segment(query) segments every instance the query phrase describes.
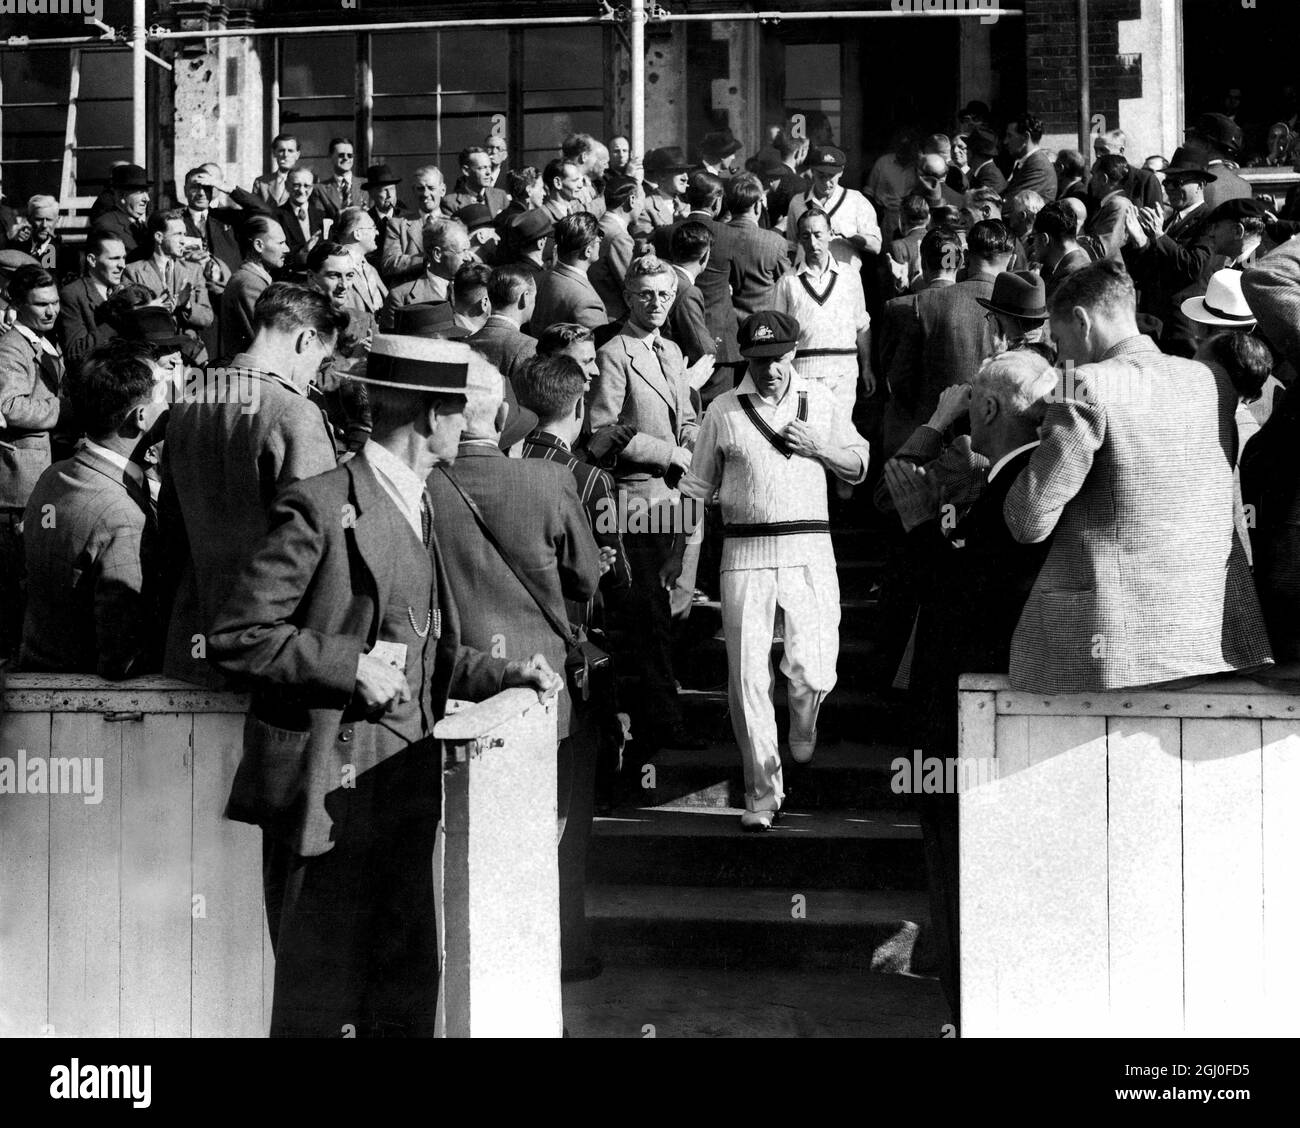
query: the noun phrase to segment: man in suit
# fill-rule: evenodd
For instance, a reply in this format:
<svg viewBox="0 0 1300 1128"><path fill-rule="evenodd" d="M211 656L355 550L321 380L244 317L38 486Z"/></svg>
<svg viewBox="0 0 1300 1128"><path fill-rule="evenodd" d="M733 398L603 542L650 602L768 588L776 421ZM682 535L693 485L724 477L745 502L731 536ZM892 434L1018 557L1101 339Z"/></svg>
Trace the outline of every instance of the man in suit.
<svg viewBox="0 0 1300 1128"><path fill-rule="evenodd" d="M382 226L375 220L380 233L380 258L379 269L384 282L391 287L418 277L424 270L423 230L444 216L441 205L446 193L445 180L440 169L432 164L416 169L413 178L413 188L418 210L410 217L396 216Z"/></svg>
<svg viewBox="0 0 1300 1128"><path fill-rule="evenodd" d="M504 227L500 259L505 260L498 264L517 266L531 274L539 285L546 270L546 247L553 242L554 228L550 213L541 207L516 216Z"/></svg>
<svg viewBox="0 0 1300 1128"><path fill-rule="evenodd" d="M680 349L688 366L693 368L704 356L711 358L707 368L697 370L701 378L712 374L712 360L717 346L708 329L703 296L695 282L707 265L713 244L713 234L703 223L687 221L674 228L670 252L670 261L677 280L676 291L669 314L662 331L665 338L674 342ZM692 386L696 388L695 378L691 376Z"/></svg>
<svg viewBox="0 0 1300 1128"><path fill-rule="evenodd" d="M474 204L482 204L489 208L491 216L495 217L506 208L510 200L508 193L503 188L493 187L494 172L491 160L485 149L479 146L470 146L460 152L459 158L462 180L456 191L446 195L441 204L444 214L452 216L464 208Z"/></svg>
<svg viewBox="0 0 1300 1128"><path fill-rule="evenodd" d="M441 765L432 731L450 696L480 701L509 685L530 685L549 697L560 682L540 653L508 663L462 643L458 603L466 606L472 592L449 583L424 481L435 466L455 460L467 394L473 394L464 345L407 338L384 366L373 364L364 379L377 408L375 436L357 457L335 470L290 486L272 505L266 532L229 587L212 631L211 652L227 673L252 682L253 699L227 815L263 827L265 901L276 966L271 1036L336 1036L349 1029L362 1036L433 1036L437 1001L438 949L433 863L441 800Z"/></svg>
<svg viewBox="0 0 1300 1128"><path fill-rule="evenodd" d="M353 374L364 371L376 328L375 315L351 304L355 278L355 258L348 246L328 240L316 245L308 257L307 287L327 297L335 314L344 319L337 336L333 355L314 381L310 393L324 408L337 448L356 452L370 435L371 421L364 385L350 379Z"/></svg>
<svg viewBox="0 0 1300 1128"><path fill-rule="evenodd" d="M1073 196L1087 202L1088 192L1088 179L1086 175L1086 166L1082 153L1072 149L1061 149L1057 154L1053 164L1058 184L1057 201Z"/></svg>
<svg viewBox="0 0 1300 1128"><path fill-rule="evenodd" d="M900 209L900 237L891 241L889 248L890 259L898 269L894 270L894 278L900 290L907 290L921 273L921 243L929 229L930 207L923 196L912 194L903 199Z"/></svg>
<svg viewBox="0 0 1300 1128"><path fill-rule="evenodd" d="M69 365L75 367L91 349L104 342L112 335L111 328L99 323L96 312L122 282L126 264L126 249L120 239L101 231L92 231L87 238L84 251L85 270L82 276L61 289L59 294L60 302L58 332L64 355Z"/></svg>
<svg viewBox="0 0 1300 1128"><path fill-rule="evenodd" d="M371 261L377 249L379 232L368 211L360 206L350 206L341 212L331 232L333 240L349 248L356 270L350 291L349 306L377 316L389 291Z"/></svg>
<svg viewBox="0 0 1300 1128"><path fill-rule="evenodd" d="M717 233L727 264L731 298L738 321L760 310L770 309L777 284L790 268L788 241L775 232L763 229L758 223L765 197L762 184L753 174L741 172L730 179L725 190L726 209L731 218Z"/></svg>
<svg viewBox="0 0 1300 1128"><path fill-rule="evenodd" d="M169 414L162 460L163 485L159 505L169 592L173 594L163 668L165 674L211 687L223 682L206 660L211 629L219 606L268 527L268 511L275 494L294 481L325 472L336 464L334 440L322 411L308 396L308 387L331 355L344 322L324 296L292 284L276 283L265 291L255 307L252 342L228 363L229 380L213 382L203 396L174 403Z"/></svg>
<svg viewBox="0 0 1300 1128"><path fill-rule="evenodd" d="M32 263L15 270L7 289L16 316L12 327L0 337L0 659L16 655L21 638L23 618L23 531L24 511L35 484L52 462L51 433L60 421L65 362L54 335L61 299L50 272Z"/></svg>
<svg viewBox="0 0 1300 1128"><path fill-rule="evenodd" d="M1140 207L1160 208L1165 199L1160 180L1151 169L1135 166L1130 160L1128 176L1120 187L1124 195ZM1117 129L1095 135L1093 141L1094 158L1098 160L1106 155L1127 156L1127 133ZM1058 199L1071 193L1062 190L1058 195ZM1086 180L1080 181L1086 188ZM1058 155L1058 162L1064 154ZM1079 175L1084 176L1081 167Z"/></svg>
<svg viewBox="0 0 1300 1128"><path fill-rule="evenodd" d="M344 209L352 207L366 207L368 200L365 191L356 180L354 162L355 158L353 141L337 136L329 142L329 154L332 165L332 176L316 185L315 196L325 214L336 222Z"/></svg>
<svg viewBox="0 0 1300 1128"><path fill-rule="evenodd" d="M271 215L273 209L257 196L235 185L220 186L211 166L201 166L187 172L184 185L186 204L183 214L187 236L203 240L203 250L222 268L218 275L205 268L210 290L219 295L242 261L237 234L239 226L253 215ZM212 201L218 192L226 193L233 202L230 206L214 207Z"/></svg>
<svg viewBox="0 0 1300 1128"><path fill-rule="evenodd" d="M171 313L177 325L196 341L201 339L213 325L215 317L202 267L187 257L184 218L180 209L152 213L148 225L152 248L151 256L126 265L123 276L124 283L144 286L155 300Z"/></svg>
<svg viewBox="0 0 1300 1128"><path fill-rule="evenodd" d="M1041 443L1007 495L1003 514L1015 540L1035 544L1055 532L1051 550L1026 604L1011 646L1010 675L1013 686L1036 693L1086 692L1158 683L1259 666L1271 660L1266 632L1234 520L1235 396L1201 363L1164 355L1137 330L1134 285L1120 265L1105 260L1072 274L1057 292L1052 307L1052 332L1063 360L1073 361L1072 387L1047 409Z"/></svg>
<svg viewBox="0 0 1300 1128"><path fill-rule="evenodd" d="M157 393L161 372L148 343L117 339L88 355L75 381L77 417L87 436L72 458L51 465L39 478L28 501L24 524L27 585L27 604L20 664L23 670L94 674L113 681L157 670L161 643L157 582L157 522L141 459L153 429L166 408L165 398Z"/></svg>
<svg viewBox="0 0 1300 1128"><path fill-rule="evenodd" d="M627 502L630 524L623 537L634 580L619 611L643 677L635 731L644 751L659 746L701 749L704 743L685 733L672 670L669 592L679 577L685 541L683 529L672 523L677 500L676 482L689 466L698 426L684 361L679 347L661 338L676 286L670 266L651 255L635 260L629 270L625 298L631 312L619 332L597 351L599 374L589 397L589 424L593 437L620 423L636 432L623 450L614 473Z"/></svg>
<svg viewBox="0 0 1300 1128"><path fill-rule="evenodd" d="M1027 250L1031 262L1038 263L1045 288L1048 301L1069 274L1088 265L1093 259L1077 240L1077 217L1074 210L1059 200L1045 206L1035 219L1033 231L1027 242Z"/></svg>
<svg viewBox="0 0 1300 1128"><path fill-rule="evenodd" d="M645 185L645 216L654 228L665 227L686 216L688 208L684 195L687 189L687 177L693 166L687 161L681 148L677 146L655 148L644 155L643 170Z"/></svg>
<svg viewBox="0 0 1300 1128"><path fill-rule="evenodd" d="M513 266L504 266L493 269L488 281L488 296L491 306L491 313L482 328L467 338L467 343L497 368L516 391L521 370L537 353L537 340L522 331L522 326L530 321L536 299L536 283L527 273Z"/></svg>
<svg viewBox="0 0 1300 1128"><path fill-rule="evenodd" d="M605 208L598 220L601 236L599 255L589 272L589 278L601 299L611 320L618 320L626 315L627 310L622 297L627 270L634 254L634 241L630 231L631 223L644 214L644 194L639 183L632 179L608 183L604 195Z"/></svg>
<svg viewBox="0 0 1300 1128"><path fill-rule="evenodd" d="M224 361L247 348L254 335L254 309L260 296L271 284L283 265L288 253L288 243L279 222L267 216L253 216L239 229L244 261L231 278L220 299L218 358Z"/></svg>
<svg viewBox="0 0 1300 1128"><path fill-rule="evenodd" d="M1201 116L1187 132L1187 147L1202 149L1205 155L1206 168L1212 178L1205 186L1205 203L1212 210L1229 199L1253 197L1252 185L1237 174L1237 160L1240 156L1244 145L1244 135L1239 125L1224 114L1209 113Z"/></svg>
<svg viewBox="0 0 1300 1128"><path fill-rule="evenodd" d="M467 645L511 660L541 652L553 670L564 670L567 644L538 605L533 591L560 626L569 622L565 601L584 604L595 595L601 572L601 558L571 472L555 462L507 458L499 444L507 413L500 374L478 357L470 361L484 370L470 380L492 386L492 390L472 393L466 406L464 429L453 470L435 471L427 481L442 546L442 561L453 590L474 591L475 598L461 606L462 638ZM567 819L577 775L586 787L595 759L595 735L588 715L568 686L558 696L557 800L562 832L567 832ZM564 905L561 914L561 947L570 953L570 966L583 963L587 955L585 937L563 936L566 915L571 923L579 907ZM472 498L493 536L533 585L530 592L481 528L460 491ZM579 807L589 811L591 800L581 796Z"/></svg>
<svg viewBox="0 0 1300 1128"><path fill-rule="evenodd" d="M1123 186L1129 176L1130 171L1127 160L1123 156L1107 155L1098 159L1093 165L1089 189L1095 209L1085 228L1085 233L1095 241L1103 257L1122 263L1120 251L1128 239L1127 216L1133 202L1123 193Z"/></svg>
<svg viewBox="0 0 1300 1128"><path fill-rule="evenodd" d="M909 688L915 717L912 746L939 760L957 756L957 684L962 672L1007 672L1012 637L1030 590L1048 552L1049 542L1022 546L1013 539L1002 516L1006 495L1038 445L1037 429L1056 386L1056 374L1047 361L1032 352L1010 352L986 362L973 379L967 395L971 447L989 466L979 496L955 525L945 520L933 469L896 458L885 465L884 477L895 509L908 535L907 552L920 603ZM955 1023L960 1023L957 794L918 794L933 921L938 942L940 979Z"/></svg>
<svg viewBox="0 0 1300 1128"><path fill-rule="evenodd" d="M581 170L574 161L561 157L549 161L543 171L544 198L540 206L555 224L573 212L582 209L577 199L584 182Z"/></svg>
<svg viewBox="0 0 1300 1128"><path fill-rule="evenodd" d="M379 317L380 328L386 332L391 331L396 309L402 306L435 302L448 302L451 298L451 284L458 269L471 256L469 235L464 225L456 219L443 218L433 221L422 229L425 269L420 276L393 288L386 298Z"/></svg>
<svg viewBox="0 0 1300 1128"><path fill-rule="evenodd" d="M539 281L536 303L531 321L532 332L538 334L555 322L574 322L594 329L607 323L609 319L603 303L587 276L600 251L601 239L597 220L586 212L577 212L559 221L555 230L557 264L548 270Z"/></svg>
<svg viewBox="0 0 1300 1128"><path fill-rule="evenodd" d="M538 417L539 423L523 444L523 459L538 459L567 469L573 476L578 495L600 555L602 574L599 587L607 594L627 589L631 580L620 530L608 517L618 511L613 477L572 453L583 426L584 375L577 362L567 355L556 354L527 365L517 382L520 404ZM562 981L569 982L595 978L604 966L591 950L585 910L586 869L602 737L602 723L616 707L611 688L597 681L591 686L589 702L574 698L574 710L589 714L595 740L579 741L573 761L568 809L559 846ZM595 602L567 603L571 623L590 628Z"/></svg>
<svg viewBox="0 0 1300 1128"><path fill-rule="evenodd" d="M361 186L369 193L371 215L381 233L386 232L400 221L413 217L410 209L398 198L397 187L403 180L386 163L368 167L366 179Z"/></svg>
<svg viewBox="0 0 1300 1128"><path fill-rule="evenodd" d="M703 169L696 169L689 174L685 189L681 195L687 209L685 215L669 224L654 227L649 238L651 247L657 256L664 259L669 257L672 237L676 229L684 222L691 221L704 223L716 237L720 223L719 218L724 211L725 185L722 179Z"/></svg>
<svg viewBox="0 0 1300 1128"><path fill-rule="evenodd" d="M1007 187L1007 181L995 162L998 150L997 134L986 124L980 124L967 136L966 141L971 168L968 176L969 190L980 188L989 189L1001 195Z"/></svg>
<svg viewBox="0 0 1300 1128"><path fill-rule="evenodd" d="M887 423L894 422L896 434L907 434L932 414L943 387L968 381L993 351L992 332L977 299L991 297L995 277L1007 269L1013 249L1010 231L998 220L985 220L974 225L967 236L967 278L951 286L928 290L917 295L912 320L897 347L893 366L887 374L893 398L887 410Z"/></svg>
<svg viewBox="0 0 1300 1128"><path fill-rule="evenodd" d="M275 217L284 233L288 246L286 268L292 275L305 273L307 257L311 250L325 235L326 216L323 207L314 196L314 173L304 165L290 172L287 179L288 200L276 209Z"/></svg>
<svg viewBox="0 0 1300 1128"><path fill-rule="evenodd" d="M1033 114L1027 112L1007 122L1003 140L1004 146L1014 162L1011 175L1003 191L1004 198L1009 199L1020 192L1030 190L1038 192L1048 203L1057 197L1057 179L1055 170L1049 157L1039 146L1044 130L1043 122Z"/></svg>
<svg viewBox="0 0 1300 1128"><path fill-rule="evenodd" d="M256 178L253 183L253 193L270 207L279 207L289 200L288 176L297 167L299 159L299 141L294 135L280 132L273 140L271 147L275 169L269 174Z"/></svg>
<svg viewBox="0 0 1300 1128"><path fill-rule="evenodd" d="M1210 211L1204 201L1205 187L1212 178L1195 153L1180 148L1166 174L1165 186L1174 211L1166 224L1160 210L1147 207L1127 212L1128 241L1125 261L1141 293L1141 311L1159 319L1164 327L1160 343L1164 351L1189 358L1194 352L1194 335L1175 298L1201 277L1213 252L1213 233L1208 222Z"/></svg>
<svg viewBox="0 0 1300 1128"><path fill-rule="evenodd" d="M114 167L109 184L114 197L114 206L96 219L91 230L107 233L119 239L124 245L128 262L147 256L150 248L145 226L149 205L149 190L153 183L141 166L128 164Z"/></svg>
<svg viewBox="0 0 1300 1128"><path fill-rule="evenodd" d="M562 156L576 165L582 177L582 184L575 199L580 207L599 219L604 211L603 189L610 159L609 148L588 133L574 132L565 137L561 145Z"/></svg>
<svg viewBox="0 0 1300 1128"><path fill-rule="evenodd" d="M15 249L29 256L41 266L52 273L57 280L73 275L76 269L76 257L75 250L64 245L56 228L58 216L58 202L53 196L37 195L29 199L25 211L31 230L30 238L18 242Z"/></svg>

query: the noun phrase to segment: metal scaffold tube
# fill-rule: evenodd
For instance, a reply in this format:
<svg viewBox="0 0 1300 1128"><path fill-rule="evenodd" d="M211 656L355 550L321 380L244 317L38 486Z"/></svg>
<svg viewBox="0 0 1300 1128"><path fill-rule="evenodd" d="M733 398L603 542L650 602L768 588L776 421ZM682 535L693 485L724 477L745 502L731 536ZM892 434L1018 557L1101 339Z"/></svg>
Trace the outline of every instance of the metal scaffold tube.
<svg viewBox="0 0 1300 1128"><path fill-rule="evenodd" d="M147 35L145 0L133 0L132 21L132 80L133 102L132 161L139 166L146 167L146 116L147 112L146 91Z"/></svg>
<svg viewBox="0 0 1300 1128"><path fill-rule="evenodd" d="M630 11L630 34L631 98L631 133L630 142L631 156L634 161L639 161L644 154L645 126L645 0L631 0Z"/></svg>

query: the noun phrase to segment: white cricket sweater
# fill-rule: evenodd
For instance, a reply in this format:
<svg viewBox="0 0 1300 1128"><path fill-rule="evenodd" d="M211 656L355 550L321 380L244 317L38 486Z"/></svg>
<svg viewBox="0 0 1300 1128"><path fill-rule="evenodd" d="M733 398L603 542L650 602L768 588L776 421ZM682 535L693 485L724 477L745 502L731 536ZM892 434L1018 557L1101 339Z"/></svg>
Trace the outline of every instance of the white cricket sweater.
<svg viewBox="0 0 1300 1128"><path fill-rule="evenodd" d="M707 501L718 493L726 535L721 566L722 571L797 566L834 560L829 527L825 466L817 460L795 455L788 457L778 448L780 432L797 416L801 392L806 396L808 424L828 435L832 445L850 448L860 455L861 464L856 475L844 479L854 483L864 480L869 459L868 442L859 435L829 390L793 372L781 401L774 402L758 397L752 378L746 377L739 387L720 396L709 405L693 452L690 471L681 479L680 490L684 495ZM741 404L743 396L770 430L770 436L757 426Z"/></svg>

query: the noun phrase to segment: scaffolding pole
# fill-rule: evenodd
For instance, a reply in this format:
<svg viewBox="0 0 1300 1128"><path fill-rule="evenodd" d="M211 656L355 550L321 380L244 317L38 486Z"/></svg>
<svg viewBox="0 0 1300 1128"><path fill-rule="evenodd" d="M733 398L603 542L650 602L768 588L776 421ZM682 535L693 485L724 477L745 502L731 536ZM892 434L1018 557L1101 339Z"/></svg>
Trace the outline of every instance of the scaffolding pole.
<svg viewBox="0 0 1300 1128"><path fill-rule="evenodd" d="M146 167L147 110L146 85L147 36L145 0L133 0L132 23L132 79L133 101L132 162L141 167Z"/></svg>
<svg viewBox="0 0 1300 1128"><path fill-rule="evenodd" d="M632 162L639 162L644 154L645 126L645 0L631 0L629 19L630 27L630 97L631 105L630 154Z"/></svg>

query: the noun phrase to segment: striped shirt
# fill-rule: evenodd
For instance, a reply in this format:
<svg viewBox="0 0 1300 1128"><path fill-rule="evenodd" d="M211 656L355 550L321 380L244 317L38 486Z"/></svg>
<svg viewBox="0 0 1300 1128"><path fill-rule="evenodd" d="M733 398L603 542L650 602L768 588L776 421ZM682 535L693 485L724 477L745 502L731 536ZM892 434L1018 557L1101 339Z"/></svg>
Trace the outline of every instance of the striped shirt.
<svg viewBox="0 0 1300 1128"><path fill-rule="evenodd" d="M803 376L817 379L844 376L858 377L857 335L871 324L858 271L844 267L832 259L820 274L805 263L778 280L773 297L773 309L794 316L801 327L794 367Z"/></svg>

